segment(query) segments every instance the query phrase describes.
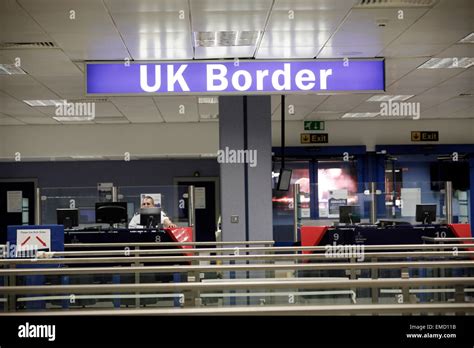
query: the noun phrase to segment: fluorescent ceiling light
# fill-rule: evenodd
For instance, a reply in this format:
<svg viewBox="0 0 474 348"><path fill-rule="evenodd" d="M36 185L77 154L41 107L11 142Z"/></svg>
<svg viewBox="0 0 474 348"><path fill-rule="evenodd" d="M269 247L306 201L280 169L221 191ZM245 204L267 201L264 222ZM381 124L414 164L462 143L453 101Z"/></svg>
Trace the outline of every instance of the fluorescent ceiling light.
<svg viewBox="0 0 474 348"><path fill-rule="evenodd" d="M366 100L369 102L374 102L393 101L404 101L413 97L415 95L375 95Z"/></svg>
<svg viewBox="0 0 474 348"><path fill-rule="evenodd" d="M199 155L201 156L199 157L204 158L215 158L217 157L217 153L203 153Z"/></svg>
<svg viewBox="0 0 474 348"><path fill-rule="evenodd" d="M201 114L200 117L202 119L216 119L218 118L218 114Z"/></svg>
<svg viewBox="0 0 474 348"><path fill-rule="evenodd" d="M194 32L194 47L205 47L228 46L255 46L262 32L260 31L220 31L216 32Z"/></svg>
<svg viewBox="0 0 474 348"><path fill-rule="evenodd" d="M379 115L379 112L368 112L364 113L347 113L342 116L342 118L371 118L376 116Z"/></svg>
<svg viewBox="0 0 474 348"><path fill-rule="evenodd" d="M474 58L466 57L454 57L452 58L432 58L427 61L417 68L420 69L432 69L453 68L468 68L474 64Z"/></svg>
<svg viewBox="0 0 474 348"><path fill-rule="evenodd" d="M471 33L464 38L459 41L459 43L474 43L474 32L472 33Z"/></svg>
<svg viewBox="0 0 474 348"><path fill-rule="evenodd" d="M372 8L384 8L382 9L391 8L398 8L402 7L413 8L418 7L422 8L431 7L435 5L439 0L377 0L379 1L371 0L359 0L357 4L353 7L358 8L365 8L363 9Z"/></svg>
<svg viewBox="0 0 474 348"><path fill-rule="evenodd" d="M94 117L92 116L59 116L57 117L53 117L56 121L65 122L71 122L90 121L94 119Z"/></svg>
<svg viewBox="0 0 474 348"><path fill-rule="evenodd" d="M55 106L64 104L67 101L63 100L24 100L22 101L29 105L34 107L39 106Z"/></svg>
<svg viewBox="0 0 474 348"><path fill-rule="evenodd" d="M87 155L77 155L75 156L71 156L72 159L102 159L103 157L104 156Z"/></svg>
<svg viewBox="0 0 474 348"><path fill-rule="evenodd" d="M19 67L15 66L15 64L0 64L0 75L9 75L22 74L26 74L26 72Z"/></svg>
<svg viewBox="0 0 474 348"><path fill-rule="evenodd" d="M199 97L198 99L198 103L201 104L217 104L218 102L218 97Z"/></svg>

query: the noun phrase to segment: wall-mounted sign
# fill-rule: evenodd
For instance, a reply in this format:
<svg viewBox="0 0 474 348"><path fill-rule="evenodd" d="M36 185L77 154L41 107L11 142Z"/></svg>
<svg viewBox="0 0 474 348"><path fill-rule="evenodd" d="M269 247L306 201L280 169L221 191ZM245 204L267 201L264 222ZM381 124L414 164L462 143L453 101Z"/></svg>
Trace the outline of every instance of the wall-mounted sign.
<svg viewBox="0 0 474 348"><path fill-rule="evenodd" d="M22 191L7 191L7 213L21 213L22 211Z"/></svg>
<svg viewBox="0 0 474 348"><path fill-rule="evenodd" d="M302 60L264 61L256 60L235 62L231 61L205 61L134 63L125 64L124 62L104 63L86 63L86 94L91 95L181 94L276 94L296 92L343 91L374 92L384 91L384 63L383 59L359 60L354 59L349 61L337 60L326 61L316 60Z"/></svg>
<svg viewBox="0 0 474 348"><path fill-rule="evenodd" d="M301 144L305 144L324 143L328 143L328 134L326 133L316 134L306 133L302 133L300 137Z"/></svg>
<svg viewBox="0 0 474 348"><path fill-rule="evenodd" d="M437 131L412 131L411 134L411 141L417 142L426 141L439 141L439 132Z"/></svg>
<svg viewBox="0 0 474 348"><path fill-rule="evenodd" d="M51 229L18 229L16 237L17 253L17 257L22 251L36 249L34 250L51 251Z"/></svg>
<svg viewBox="0 0 474 348"><path fill-rule="evenodd" d="M304 121L304 130L313 131L324 130L325 128L325 122L323 121Z"/></svg>
<svg viewBox="0 0 474 348"><path fill-rule="evenodd" d="M338 218L339 216L339 207L347 205L348 194L348 190L346 189L339 189L337 190L330 190L329 192L328 205L328 217L331 218Z"/></svg>
<svg viewBox="0 0 474 348"><path fill-rule="evenodd" d="M205 201L206 192L205 187L195 187L195 195L194 199L195 209L206 209L206 199Z"/></svg>

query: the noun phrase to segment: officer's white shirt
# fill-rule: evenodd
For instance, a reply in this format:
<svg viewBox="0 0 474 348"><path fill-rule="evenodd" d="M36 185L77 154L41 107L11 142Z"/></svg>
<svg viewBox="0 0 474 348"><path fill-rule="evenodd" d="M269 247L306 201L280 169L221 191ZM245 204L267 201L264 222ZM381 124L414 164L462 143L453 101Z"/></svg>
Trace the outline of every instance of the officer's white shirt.
<svg viewBox="0 0 474 348"><path fill-rule="evenodd" d="M129 223L129 228L132 229L137 228L137 229L146 227L142 225L140 225L140 214L138 213L136 213L133 217ZM161 212L161 224L163 224L165 219L167 216L162 210Z"/></svg>

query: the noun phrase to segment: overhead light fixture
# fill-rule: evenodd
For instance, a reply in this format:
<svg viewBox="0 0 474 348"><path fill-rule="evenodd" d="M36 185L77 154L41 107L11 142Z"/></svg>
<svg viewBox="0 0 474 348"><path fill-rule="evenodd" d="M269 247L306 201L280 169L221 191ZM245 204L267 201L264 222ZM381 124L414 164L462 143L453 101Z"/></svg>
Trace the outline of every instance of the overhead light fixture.
<svg viewBox="0 0 474 348"><path fill-rule="evenodd" d="M219 31L217 32L194 32L194 43L195 47L217 47L240 46L255 46L262 33L261 31Z"/></svg>
<svg viewBox="0 0 474 348"><path fill-rule="evenodd" d="M26 72L22 69L14 64L0 64L0 75L11 75L22 74L26 74Z"/></svg>
<svg viewBox="0 0 474 348"><path fill-rule="evenodd" d="M65 122L73 122L90 121L94 120L95 117L93 116L57 116L52 118L56 120L56 121Z"/></svg>
<svg viewBox="0 0 474 348"><path fill-rule="evenodd" d="M375 95L366 100L369 102L375 102L394 101L404 101L409 99L413 97L415 95Z"/></svg>
<svg viewBox="0 0 474 348"><path fill-rule="evenodd" d="M431 58L416 69L433 69L454 68L468 68L474 64L474 58L466 57L455 57L451 58Z"/></svg>
<svg viewBox="0 0 474 348"><path fill-rule="evenodd" d="M201 104L217 104L218 102L218 98L217 96L215 97L199 97L198 99L198 103Z"/></svg>
<svg viewBox="0 0 474 348"><path fill-rule="evenodd" d="M67 101L65 100L23 100L25 103L33 107L42 106L40 107L47 106L55 106L64 104Z"/></svg>
<svg viewBox="0 0 474 348"><path fill-rule="evenodd" d="M76 156L71 156L71 159L102 159L103 157L104 156L88 155L74 155Z"/></svg>
<svg viewBox="0 0 474 348"><path fill-rule="evenodd" d="M372 118L380 114L379 112L367 112L365 113L347 113L342 116L342 118Z"/></svg>
<svg viewBox="0 0 474 348"><path fill-rule="evenodd" d="M431 7L435 5L439 0L360 0L355 4L354 8L398 8L403 7L410 8L414 8L421 7L419 8L427 7Z"/></svg>
<svg viewBox="0 0 474 348"><path fill-rule="evenodd" d="M199 155L201 156L199 157L204 158L215 158L217 157L217 153L203 153Z"/></svg>
<svg viewBox="0 0 474 348"><path fill-rule="evenodd" d="M334 111L322 110L319 110L315 111L315 112L310 115L313 116L311 115L325 114L338 114L342 112L338 111Z"/></svg>
<svg viewBox="0 0 474 348"><path fill-rule="evenodd" d="M218 118L218 114L201 114L200 117L202 119L216 119Z"/></svg>
<svg viewBox="0 0 474 348"><path fill-rule="evenodd" d="M459 41L458 43L474 43L474 32L472 33L471 33Z"/></svg>

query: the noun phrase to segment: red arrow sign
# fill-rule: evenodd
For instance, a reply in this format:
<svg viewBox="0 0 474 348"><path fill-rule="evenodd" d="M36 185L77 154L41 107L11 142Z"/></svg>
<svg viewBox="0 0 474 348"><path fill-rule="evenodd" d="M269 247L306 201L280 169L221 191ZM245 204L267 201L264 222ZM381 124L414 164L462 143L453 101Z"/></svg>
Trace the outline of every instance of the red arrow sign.
<svg viewBox="0 0 474 348"><path fill-rule="evenodd" d="M37 236L36 235L36 239L45 247L47 246L45 242L43 241L42 240L42 239Z"/></svg>
<svg viewBox="0 0 474 348"><path fill-rule="evenodd" d="M28 242L31 237L30 235L29 237L24 240L21 244L21 246L23 246Z"/></svg>

